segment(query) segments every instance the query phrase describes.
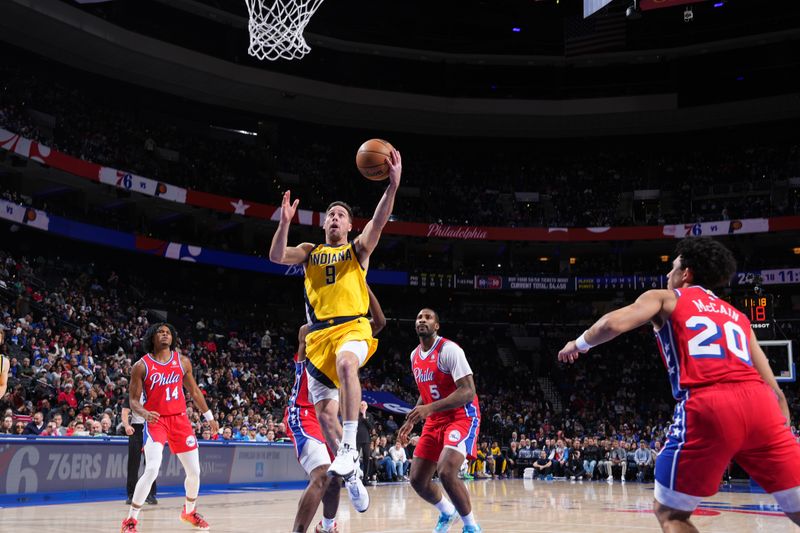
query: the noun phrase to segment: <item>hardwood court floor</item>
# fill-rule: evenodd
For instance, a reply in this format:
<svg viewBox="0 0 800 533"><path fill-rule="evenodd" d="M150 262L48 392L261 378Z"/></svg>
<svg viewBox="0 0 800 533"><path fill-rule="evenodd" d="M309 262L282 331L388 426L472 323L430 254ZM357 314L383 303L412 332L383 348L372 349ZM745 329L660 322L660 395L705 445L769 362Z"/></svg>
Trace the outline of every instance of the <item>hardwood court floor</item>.
<svg viewBox="0 0 800 533"><path fill-rule="evenodd" d="M525 533L530 532L584 533L589 532L659 532L657 522L650 512L653 497L652 484L582 483L509 480L469 482L475 513L485 532ZM201 495L198 508L211 525L211 531L223 533L264 532L290 532L300 490L270 492L242 489ZM343 490L338 521L341 533L393 532L431 532L437 516L433 508L418 498L409 485L405 483L370 487L371 507L365 514L356 514ZM0 509L0 530L14 533L56 531L87 533L119 531L119 526L127 511L127 507L122 501L8 508ZM800 531L774 507L774 501L766 494L723 492L703 502L701 516L696 516L695 523L702 532L748 533L757 532L781 533ZM140 516L140 533L186 532L193 530L178 520L182 498L160 496L159 506L145 506ZM460 520L450 531L456 533L461 531Z"/></svg>

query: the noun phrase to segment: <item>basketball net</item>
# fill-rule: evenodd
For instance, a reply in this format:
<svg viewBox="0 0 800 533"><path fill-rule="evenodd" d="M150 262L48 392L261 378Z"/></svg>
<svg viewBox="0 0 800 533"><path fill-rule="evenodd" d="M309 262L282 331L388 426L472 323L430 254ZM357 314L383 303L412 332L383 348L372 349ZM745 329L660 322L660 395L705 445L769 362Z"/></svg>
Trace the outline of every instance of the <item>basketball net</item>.
<svg viewBox="0 0 800 533"><path fill-rule="evenodd" d="M311 51L302 34L310 19L324 0L245 0L249 11L249 25L250 43L248 52L251 56L272 61L280 59L292 60L301 58Z"/></svg>

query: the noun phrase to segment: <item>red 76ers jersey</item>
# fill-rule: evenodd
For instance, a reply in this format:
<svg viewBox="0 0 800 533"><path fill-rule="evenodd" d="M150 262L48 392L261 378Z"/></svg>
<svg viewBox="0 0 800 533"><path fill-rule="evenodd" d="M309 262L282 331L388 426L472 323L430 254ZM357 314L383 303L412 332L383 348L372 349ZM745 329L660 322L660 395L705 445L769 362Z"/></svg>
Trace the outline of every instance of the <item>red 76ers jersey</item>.
<svg viewBox="0 0 800 533"><path fill-rule="evenodd" d="M722 383L753 381L763 381L753 364L750 350L751 326L747 316L702 287L693 286L674 290L678 300L669 320L655 334L669 377L674 397L678 400L686 399L687 391L693 388Z"/></svg>
<svg viewBox="0 0 800 533"><path fill-rule="evenodd" d="M295 375L295 380L284 416L287 435L295 445L298 459L301 455L304 447L309 438L325 443L324 437L316 415L315 408L309 398L308 383L306 368L306 361L299 362L297 353L294 357Z"/></svg>
<svg viewBox="0 0 800 533"><path fill-rule="evenodd" d="M457 344L443 337L437 337L432 347L428 352L423 352L421 344L411 354L412 371L424 404L429 404L437 400L447 397L457 389L456 381L472 373L463 351ZM477 394L473 399L462 406L446 411L432 414L430 418L435 421L472 419L480 417Z"/></svg>
<svg viewBox="0 0 800 533"><path fill-rule="evenodd" d="M163 416L181 414L186 411L186 401L183 388L183 377L184 373L179 353L173 351L169 360L163 363L156 361L151 354L146 354L142 359L145 366L145 374L143 382L143 393L145 397L144 408L149 411L154 411Z"/></svg>

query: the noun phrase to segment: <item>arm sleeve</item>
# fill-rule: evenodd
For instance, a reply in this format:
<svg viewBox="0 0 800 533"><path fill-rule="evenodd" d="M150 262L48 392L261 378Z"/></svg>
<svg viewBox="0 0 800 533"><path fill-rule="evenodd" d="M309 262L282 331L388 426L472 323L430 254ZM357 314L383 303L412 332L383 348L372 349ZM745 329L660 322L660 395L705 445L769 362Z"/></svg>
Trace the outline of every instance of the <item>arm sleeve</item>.
<svg viewBox="0 0 800 533"><path fill-rule="evenodd" d="M455 382L458 380L473 373L462 348L453 342L448 342L442 349L439 360L439 365L442 370L450 374Z"/></svg>

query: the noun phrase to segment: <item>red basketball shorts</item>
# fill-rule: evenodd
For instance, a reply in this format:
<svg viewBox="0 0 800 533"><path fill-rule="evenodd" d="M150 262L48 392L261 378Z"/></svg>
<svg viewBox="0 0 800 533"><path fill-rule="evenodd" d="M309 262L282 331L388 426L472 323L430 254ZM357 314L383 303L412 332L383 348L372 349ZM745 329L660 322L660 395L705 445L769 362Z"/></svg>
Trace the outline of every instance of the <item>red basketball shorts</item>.
<svg viewBox="0 0 800 533"><path fill-rule="evenodd" d="M438 420L429 417L425 423L418 443L413 455L437 463L444 448L449 447L454 449L469 459L476 459L477 441L480 422L480 418L474 418Z"/></svg>
<svg viewBox="0 0 800 533"><path fill-rule="evenodd" d="M157 442L163 444L168 444L170 449L173 454L177 454L187 452L197 448L197 441L192 427L186 414L183 413L175 415L162 416L155 422L146 422L144 425L144 445L151 441Z"/></svg>
<svg viewBox="0 0 800 533"><path fill-rule="evenodd" d="M656 499L663 504L677 509L689 511L694 509L702 498L716 494L725 469L733 459L742 466L755 481L769 493L777 493L800 486L800 446L786 425L774 392L763 382L746 382L714 385L689 391L686 399L676 405L674 421L668 432L668 441L656 460Z"/></svg>

